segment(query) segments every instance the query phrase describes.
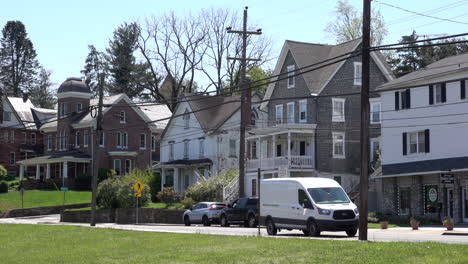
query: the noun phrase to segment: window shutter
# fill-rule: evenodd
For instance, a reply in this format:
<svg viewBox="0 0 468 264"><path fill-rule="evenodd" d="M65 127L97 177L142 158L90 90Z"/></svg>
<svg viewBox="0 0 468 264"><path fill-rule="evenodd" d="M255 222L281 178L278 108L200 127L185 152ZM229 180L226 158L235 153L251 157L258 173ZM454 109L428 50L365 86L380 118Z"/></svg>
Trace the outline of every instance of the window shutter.
<svg viewBox="0 0 468 264"><path fill-rule="evenodd" d="M430 152L430 134L429 129L427 129L423 132L425 132L425 152L428 153Z"/></svg>
<svg viewBox="0 0 468 264"><path fill-rule="evenodd" d="M431 105L434 103L433 98L434 100L433 96L434 94L433 85L430 85L429 88L429 104Z"/></svg>
<svg viewBox="0 0 468 264"><path fill-rule="evenodd" d="M405 97L406 95L406 109L412 108L411 107L411 96L410 89L407 89L406 92Z"/></svg>
<svg viewBox="0 0 468 264"><path fill-rule="evenodd" d="M402 136L403 151L403 155L407 155L407 133L403 133Z"/></svg>
<svg viewBox="0 0 468 264"><path fill-rule="evenodd" d="M446 83L442 83L441 86L441 98L442 102L446 102Z"/></svg>
<svg viewBox="0 0 468 264"><path fill-rule="evenodd" d="M460 88L461 99L465 99L466 97L466 89L465 84L466 86L466 80L461 80L460 86L461 90Z"/></svg>
<svg viewBox="0 0 468 264"><path fill-rule="evenodd" d="M395 110L399 110L399 93L397 90L395 93Z"/></svg>

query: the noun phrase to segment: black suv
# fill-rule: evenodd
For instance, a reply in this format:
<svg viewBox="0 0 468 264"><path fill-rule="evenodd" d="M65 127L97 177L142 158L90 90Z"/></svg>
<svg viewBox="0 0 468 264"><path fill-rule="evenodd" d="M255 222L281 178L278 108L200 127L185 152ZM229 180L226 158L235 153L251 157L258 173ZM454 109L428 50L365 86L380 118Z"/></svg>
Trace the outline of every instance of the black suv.
<svg viewBox="0 0 468 264"><path fill-rule="evenodd" d="M237 223L242 224L246 227L256 227L258 223L257 215L258 211L257 206L258 198L250 197L252 198L241 198L236 200L231 204L229 204L227 208L224 208L220 215L220 222L221 226L226 227L233 223Z"/></svg>

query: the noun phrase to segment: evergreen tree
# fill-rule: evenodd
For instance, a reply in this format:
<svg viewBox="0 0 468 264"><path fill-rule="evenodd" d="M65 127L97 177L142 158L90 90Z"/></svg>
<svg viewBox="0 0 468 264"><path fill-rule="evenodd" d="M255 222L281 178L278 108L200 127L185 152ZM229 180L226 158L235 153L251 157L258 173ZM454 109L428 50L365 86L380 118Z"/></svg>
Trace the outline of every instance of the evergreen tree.
<svg viewBox="0 0 468 264"><path fill-rule="evenodd" d="M89 52L85 60L85 64L84 68L81 72L85 78L85 82L90 88L94 95L97 95L98 91L98 85L99 81L98 79L100 74L106 74L107 70L107 64L103 53L99 51L92 45L88 45ZM106 85L103 87L107 87Z"/></svg>
<svg viewBox="0 0 468 264"><path fill-rule="evenodd" d="M2 31L2 37L0 40L0 80L7 94L11 94L18 97L25 91L26 91L34 84L36 75L39 68L39 64L36 58L37 55L32 43L27 34L24 24L20 21L8 21Z"/></svg>
<svg viewBox="0 0 468 264"><path fill-rule="evenodd" d="M46 70L44 67L41 67L38 77L37 84L30 88L28 92L29 92L29 97L33 104L37 107L53 109L56 103L56 98L54 98L52 88L54 85L50 78L51 72Z"/></svg>

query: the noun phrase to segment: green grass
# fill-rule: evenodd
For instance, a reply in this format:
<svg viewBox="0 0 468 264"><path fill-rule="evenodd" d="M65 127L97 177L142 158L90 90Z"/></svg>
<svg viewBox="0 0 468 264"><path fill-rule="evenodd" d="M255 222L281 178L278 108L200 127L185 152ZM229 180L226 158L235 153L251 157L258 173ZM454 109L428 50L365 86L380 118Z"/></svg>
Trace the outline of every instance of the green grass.
<svg viewBox="0 0 468 264"><path fill-rule="evenodd" d="M69 226L21 225L0 225L0 254L2 263L73 263L185 263L468 263L468 245L444 244L431 242L419 243L397 242L370 242L323 240L292 238L288 239L265 237L245 237L193 234L181 234L131 231Z"/></svg>
<svg viewBox="0 0 468 264"><path fill-rule="evenodd" d="M147 208L151 208L166 209L184 209L184 207L181 203L177 202L173 203L165 203L161 202L159 203L150 203L146 206L143 207Z"/></svg>
<svg viewBox="0 0 468 264"><path fill-rule="evenodd" d="M24 192L24 208L32 207L45 206L59 205L63 204L63 192L59 191L43 190L29 190ZM4 193L0 194L0 211L3 212L9 209L21 208L21 196L19 191L13 191L15 192ZM67 191L65 204L84 203L91 201L91 192L87 191Z"/></svg>

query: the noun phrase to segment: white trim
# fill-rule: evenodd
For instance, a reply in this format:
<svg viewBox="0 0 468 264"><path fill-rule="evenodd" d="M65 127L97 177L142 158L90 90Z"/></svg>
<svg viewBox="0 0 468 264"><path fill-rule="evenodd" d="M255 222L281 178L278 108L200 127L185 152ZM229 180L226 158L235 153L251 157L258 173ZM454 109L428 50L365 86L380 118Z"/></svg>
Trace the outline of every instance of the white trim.
<svg viewBox="0 0 468 264"><path fill-rule="evenodd" d="M108 154L110 156L129 156L134 157L138 155L138 153L134 151L109 151Z"/></svg>
<svg viewBox="0 0 468 264"><path fill-rule="evenodd" d="M139 138L139 149L141 150L145 150L147 146L147 135L144 133L140 133ZM141 146L141 136L144 135L144 147Z"/></svg>
<svg viewBox="0 0 468 264"><path fill-rule="evenodd" d="M63 92L61 93L57 93L57 98L60 99L69 97L80 98L88 99L92 98L93 94L91 93L73 92Z"/></svg>
<svg viewBox="0 0 468 264"><path fill-rule="evenodd" d="M332 150L333 158L336 158L343 159L346 157L345 146L345 133L343 132L332 132ZM335 140L335 136L342 136L343 148L343 155L335 154L335 144L337 143Z"/></svg>
<svg viewBox="0 0 468 264"><path fill-rule="evenodd" d="M369 145L370 149L369 151L370 155L369 159L370 157L370 162L373 162L374 161L373 158L374 155L373 150L374 149L373 146L376 142L380 145L379 146L378 150L380 150L381 146L380 137L375 137L377 138L370 138L370 143Z"/></svg>
<svg viewBox="0 0 468 264"><path fill-rule="evenodd" d="M26 165L45 164L52 163L65 162L63 161L74 162L85 163L89 163L93 160L92 159L84 158L75 158L68 156L63 156L65 157L51 159L50 156L44 156L40 157L23 160L16 162L17 164Z"/></svg>
<svg viewBox="0 0 468 264"><path fill-rule="evenodd" d="M84 148L88 147L89 141L89 134L88 130L84 130L83 137L83 146Z"/></svg>
<svg viewBox="0 0 468 264"><path fill-rule="evenodd" d="M283 118L284 120L283 114L284 108L283 110L283 105L281 104L275 106L275 124L283 124ZM281 116L279 122L278 119L278 109L281 108L281 112L280 110Z"/></svg>
<svg viewBox="0 0 468 264"><path fill-rule="evenodd" d="M380 124L382 120L382 103L379 101L370 101L370 124ZM379 118L378 122L373 121L373 105L374 105L376 104L380 105L379 110Z"/></svg>
<svg viewBox="0 0 468 264"><path fill-rule="evenodd" d="M332 98L332 122L345 122L345 105L346 99L344 98ZM335 111L335 103L342 103L342 116L340 116L336 115L334 109Z"/></svg>
<svg viewBox="0 0 468 264"><path fill-rule="evenodd" d="M372 58L379 68L381 72L383 72L385 77L387 78L387 81L391 81L391 80L395 79L395 78L392 72L386 67L385 67L384 63L377 54L376 52L370 52L370 54ZM383 56L382 53L381 55Z"/></svg>
<svg viewBox="0 0 468 264"><path fill-rule="evenodd" d="M287 103L287 118L286 123L290 124L291 123L295 123L295 102L291 102ZM290 117L291 111L290 113L289 108L292 104L292 119L291 121Z"/></svg>
<svg viewBox="0 0 468 264"><path fill-rule="evenodd" d="M307 121L307 113L308 107L307 103L307 99L304 99L299 101L299 113L298 120L299 118L299 123L306 123ZM301 119L301 106L304 105L305 105L305 118L303 119Z"/></svg>
<svg viewBox="0 0 468 264"><path fill-rule="evenodd" d="M354 62L353 65L354 65L353 84L356 85L362 85L362 63L360 62ZM359 68L359 72L358 70Z"/></svg>
<svg viewBox="0 0 468 264"><path fill-rule="evenodd" d="M287 68L287 77L289 77L285 80L287 80L287 87L288 89L296 87L295 86L295 75L294 77L295 71L295 66L294 64L292 65L288 65ZM290 79L292 79L292 84L289 83Z"/></svg>

